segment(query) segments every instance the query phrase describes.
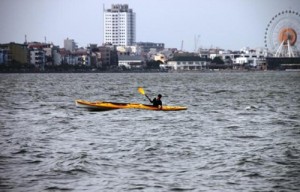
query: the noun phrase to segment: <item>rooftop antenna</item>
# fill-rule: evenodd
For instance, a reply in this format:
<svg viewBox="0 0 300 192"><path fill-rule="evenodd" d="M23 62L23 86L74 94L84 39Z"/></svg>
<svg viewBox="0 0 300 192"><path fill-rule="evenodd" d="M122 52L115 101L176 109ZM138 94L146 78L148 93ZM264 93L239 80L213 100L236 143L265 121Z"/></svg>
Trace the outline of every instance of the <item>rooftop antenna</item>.
<svg viewBox="0 0 300 192"><path fill-rule="evenodd" d="M27 44L27 35L25 33L25 44Z"/></svg>

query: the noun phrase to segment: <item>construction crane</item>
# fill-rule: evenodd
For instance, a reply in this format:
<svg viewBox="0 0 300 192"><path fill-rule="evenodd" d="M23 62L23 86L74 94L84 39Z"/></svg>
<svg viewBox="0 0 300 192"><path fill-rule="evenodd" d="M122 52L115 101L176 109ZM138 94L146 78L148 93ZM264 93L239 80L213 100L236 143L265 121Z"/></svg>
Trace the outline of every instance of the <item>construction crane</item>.
<svg viewBox="0 0 300 192"><path fill-rule="evenodd" d="M198 42L199 44L200 35L195 35L194 38L194 44L195 48L194 46L194 52L196 53L198 50Z"/></svg>

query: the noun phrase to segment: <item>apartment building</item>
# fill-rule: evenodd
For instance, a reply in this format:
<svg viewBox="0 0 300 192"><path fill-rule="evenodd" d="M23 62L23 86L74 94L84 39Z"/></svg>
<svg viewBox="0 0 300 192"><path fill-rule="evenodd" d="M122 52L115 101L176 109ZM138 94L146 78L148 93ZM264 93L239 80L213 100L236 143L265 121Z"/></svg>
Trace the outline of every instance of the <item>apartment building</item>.
<svg viewBox="0 0 300 192"><path fill-rule="evenodd" d="M64 40L64 48L68 51L74 52L78 47L74 40L72 39L67 38L67 39Z"/></svg>
<svg viewBox="0 0 300 192"><path fill-rule="evenodd" d="M36 65L34 66L42 69L44 69L44 68L46 61L46 52L42 49L35 48L31 48L30 51L30 63Z"/></svg>
<svg viewBox="0 0 300 192"><path fill-rule="evenodd" d="M136 15L131 8L130 10L128 4L112 4L111 8L109 9L105 9L104 7L104 28L103 26L104 32L103 31L104 37L104 44L110 44L120 46L130 46L134 44L136 40Z"/></svg>
<svg viewBox="0 0 300 192"><path fill-rule="evenodd" d="M29 60L28 53L29 55L29 52L26 44L20 44L12 42L13 43L4 44L0 44L0 55L1 59L0 60L0 64L27 64Z"/></svg>

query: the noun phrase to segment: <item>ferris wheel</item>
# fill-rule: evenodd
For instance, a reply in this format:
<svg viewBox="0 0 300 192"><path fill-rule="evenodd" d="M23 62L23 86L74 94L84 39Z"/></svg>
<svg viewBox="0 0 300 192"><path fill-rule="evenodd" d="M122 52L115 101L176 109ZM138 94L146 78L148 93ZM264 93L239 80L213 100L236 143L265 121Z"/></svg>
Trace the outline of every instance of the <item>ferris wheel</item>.
<svg viewBox="0 0 300 192"><path fill-rule="evenodd" d="M298 34L300 34L300 13L292 10L287 10L278 13L272 18L268 24L266 29L264 38L265 48L272 54L276 57L294 57L299 56L300 40L297 39Z"/></svg>

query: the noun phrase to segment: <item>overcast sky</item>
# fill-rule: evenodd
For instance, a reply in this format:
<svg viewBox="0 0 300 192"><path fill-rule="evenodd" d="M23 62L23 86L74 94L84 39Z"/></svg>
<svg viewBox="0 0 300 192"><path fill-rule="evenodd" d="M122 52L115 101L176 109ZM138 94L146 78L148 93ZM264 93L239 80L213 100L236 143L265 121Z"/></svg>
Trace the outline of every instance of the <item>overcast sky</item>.
<svg viewBox="0 0 300 192"><path fill-rule="evenodd" d="M136 14L136 41L164 43L166 48L176 48L180 49L183 41L183 49L189 51L194 50L196 44L195 37L199 37L198 46L204 48L216 47L234 50L239 50L244 47L256 48L264 46L264 36L265 30L270 20L279 12L286 10L293 10L300 13L300 0L119 0L115 1L111 0L0 0L0 43L7 43L12 42L23 43L27 34L27 41L35 41L44 42L46 36L46 41L63 47L63 40L67 38L73 39L77 42L79 46L85 47L92 42L101 45L103 41L103 4L106 8L110 8L112 4L128 4Z"/></svg>

